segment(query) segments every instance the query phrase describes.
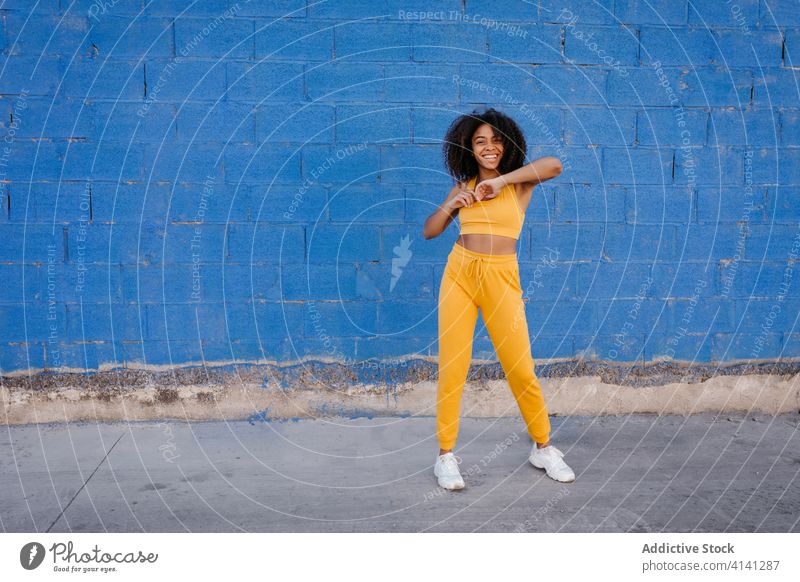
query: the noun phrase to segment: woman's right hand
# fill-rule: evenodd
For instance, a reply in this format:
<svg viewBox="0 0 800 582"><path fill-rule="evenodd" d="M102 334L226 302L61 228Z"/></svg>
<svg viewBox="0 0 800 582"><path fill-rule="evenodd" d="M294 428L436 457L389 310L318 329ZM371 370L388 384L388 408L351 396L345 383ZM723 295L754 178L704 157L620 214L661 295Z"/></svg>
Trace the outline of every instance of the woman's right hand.
<svg viewBox="0 0 800 582"><path fill-rule="evenodd" d="M470 207L473 203L477 201L476 195L474 191L470 189L462 189L454 196L449 200L446 207L448 211L455 210L465 206Z"/></svg>

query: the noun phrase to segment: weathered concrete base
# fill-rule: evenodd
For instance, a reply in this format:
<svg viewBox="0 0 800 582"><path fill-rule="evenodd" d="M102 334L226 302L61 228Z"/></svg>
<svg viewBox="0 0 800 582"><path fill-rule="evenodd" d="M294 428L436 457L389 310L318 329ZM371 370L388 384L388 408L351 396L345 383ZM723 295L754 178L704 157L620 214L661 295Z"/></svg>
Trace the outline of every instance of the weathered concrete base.
<svg viewBox="0 0 800 582"><path fill-rule="evenodd" d="M435 416L436 387L435 366L425 361L418 361L403 372L403 381L387 377L388 369L382 371L383 377L371 377L336 364L309 362L290 367L256 366L244 368L197 368L164 372L121 370L92 374L40 374L29 377L4 378L0 390L5 423L12 424L60 422L84 420L156 420L170 418L201 420L224 419L274 420L334 416ZM800 382L794 365L729 366L721 369L708 366L683 367L670 364L625 367L596 364L558 364L537 367L551 415L610 415L636 413L685 414L708 412L755 412L773 415L800 411ZM487 417L517 416L519 411L498 365L487 364L473 368L462 399L462 416Z"/></svg>

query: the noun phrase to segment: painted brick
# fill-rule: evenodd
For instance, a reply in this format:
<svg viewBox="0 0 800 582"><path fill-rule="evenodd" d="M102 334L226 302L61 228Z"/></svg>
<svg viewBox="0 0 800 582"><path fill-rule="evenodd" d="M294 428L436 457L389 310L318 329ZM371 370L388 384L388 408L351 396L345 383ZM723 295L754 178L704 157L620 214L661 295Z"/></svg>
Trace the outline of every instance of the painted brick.
<svg viewBox="0 0 800 582"><path fill-rule="evenodd" d="M66 339L66 318L64 306L58 304L38 303L32 304L0 305L0 328L4 342L14 343L23 342L31 343L36 341L57 343Z"/></svg>
<svg viewBox="0 0 800 582"><path fill-rule="evenodd" d="M668 149L638 148L603 148L603 179L609 183L616 184L672 184L673 151Z"/></svg>
<svg viewBox="0 0 800 582"><path fill-rule="evenodd" d="M562 124L565 144L589 144L617 146L633 145L636 134L636 113L632 110L601 107L574 107L564 111Z"/></svg>
<svg viewBox="0 0 800 582"><path fill-rule="evenodd" d="M623 23L642 24L677 25L685 24L687 20L687 0L672 1L668 0L659 0L651 2L639 2L635 0L616 0L614 6L614 13Z"/></svg>
<svg viewBox="0 0 800 582"><path fill-rule="evenodd" d="M755 69L753 75L753 103L763 107L795 107L797 103L797 88L792 70L787 70L763 66Z"/></svg>
<svg viewBox="0 0 800 582"><path fill-rule="evenodd" d="M414 25L412 39L412 53L414 61L425 62L487 62L489 58L488 53L488 33L487 28L471 21L462 23L452 22L439 22L435 23L423 22Z"/></svg>
<svg viewBox="0 0 800 582"><path fill-rule="evenodd" d="M799 286L791 285L793 276L794 264L785 261L759 262L741 262L740 267L741 271L736 279L738 296L745 298L758 299L773 299L782 302L786 297L795 298L800 294Z"/></svg>
<svg viewBox="0 0 800 582"><path fill-rule="evenodd" d="M642 58L648 63L641 68L633 67L622 67L609 70L607 90L608 105L615 106L623 105L643 107L670 106L675 106L679 104L679 70L661 67L654 63L643 53Z"/></svg>
<svg viewBox="0 0 800 582"><path fill-rule="evenodd" d="M794 146L800 142L800 111L795 109L791 110L784 110L779 113L780 133L780 146L785 147L790 146ZM800 54L800 50L797 52Z"/></svg>
<svg viewBox="0 0 800 582"><path fill-rule="evenodd" d="M693 190L688 187L642 185L634 187L626 187L624 207L626 214L626 221L630 223L642 224L687 223L695 221L695 196Z"/></svg>
<svg viewBox="0 0 800 582"><path fill-rule="evenodd" d="M61 74L56 77L61 83L60 92L63 96L98 100L103 99L141 101L145 99L145 68L150 69L150 74L160 69L156 66L133 60L119 60L108 57L95 59L83 58L77 58L71 61ZM158 77L157 73L150 79L152 84Z"/></svg>
<svg viewBox="0 0 800 582"><path fill-rule="evenodd" d="M7 55L0 80L0 130L7 137L0 161L0 367L5 371L155 364L230 363L326 356L339 359L437 354L436 303L446 260L460 231L457 218L438 238L423 240L423 222L445 198L453 183L442 163L442 137L458 114L491 105L511 115L524 130L528 160L552 154L563 161L563 175L534 189L516 248L534 357L648 362L657 359L709 362L796 357L800 350L794 323L800 295L785 279L798 253L798 105L794 66L800 37L800 10L789 0L743 0L735 4L628 0L594 2L448 0L433 8L420 0L322 3L165 0L159 2L75 0L66 16L63 1L17 2L3 9L0 48ZM481 318L475 331L474 356L494 360L497 355Z"/></svg>
<svg viewBox="0 0 800 582"><path fill-rule="evenodd" d="M591 303L575 300L550 300L544 299L540 301L531 301L525 304L526 317L531 337L536 338L540 335L578 335L586 333L594 333L596 329L596 317L594 307Z"/></svg>
<svg viewBox="0 0 800 582"><path fill-rule="evenodd" d="M775 146L778 141L778 134L782 127L782 123L778 117L778 113L765 108L753 109L726 108L714 110L711 116L711 122L709 129L708 144L714 146L724 144L730 145Z"/></svg>
<svg viewBox="0 0 800 582"><path fill-rule="evenodd" d="M89 141L68 143L64 153L63 164L59 178L69 180L136 180L143 178L145 166L145 145L138 143L105 143L101 146Z"/></svg>
<svg viewBox="0 0 800 582"><path fill-rule="evenodd" d="M245 59L254 57L254 23L250 20L231 18L224 18L224 13L213 18L199 18L183 17L175 20L175 55L181 57L222 57L232 59L236 58Z"/></svg>
<svg viewBox="0 0 800 582"><path fill-rule="evenodd" d="M460 65L457 70L451 69L441 75L450 82L458 97L462 103L474 103L478 104L496 101L506 100L512 103L522 101L540 103L548 99L544 94L544 87L539 80L542 68L531 69L518 67L517 65L497 63L490 67L466 63Z"/></svg>
<svg viewBox="0 0 800 582"><path fill-rule="evenodd" d="M332 58L334 43L334 32L329 23L318 21L301 21L289 19L279 20L257 20L255 24L255 51L257 59L305 61L327 61Z"/></svg>
<svg viewBox="0 0 800 582"><path fill-rule="evenodd" d="M79 99L65 99L54 103L52 99L39 97L30 97L24 101L25 108L17 113L18 120L14 124L14 138L86 138L95 136L94 125L94 116L91 108L87 106ZM7 121L12 114L14 108L24 102L9 100L7 104ZM10 125L8 121L3 122Z"/></svg>
<svg viewBox="0 0 800 582"><path fill-rule="evenodd" d="M713 265L686 262L678 263L663 262L653 265L650 275L652 279L651 292L655 297L664 298L671 298L704 299L716 295L718 289L715 269Z"/></svg>
<svg viewBox="0 0 800 582"><path fill-rule="evenodd" d="M381 146L377 144L343 144L336 147L325 145L309 145L302 148L303 179L322 184L359 181L366 183L373 183L377 181L381 166Z"/></svg>
<svg viewBox="0 0 800 582"><path fill-rule="evenodd" d="M516 120L523 132L528 146L537 145L549 145L553 147L563 145L563 140L561 139L562 131L561 111L557 107L539 106L531 106L523 100L517 104L504 105L504 111Z"/></svg>
<svg viewBox="0 0 800 582"><path fill-rule="evenodd" d="M643 263L625 262L592 261L578 264L579 279L578 284L578 297L594 300L606 298L624 299L629 298L634 298L641 295L648 296L653 295L654 284L646 285L647 280L651 277L651 265Z"/></svg>
<svg viewBox="0 0 800 582"><path fill-rule="evenodd" d="M800 59L800 28L787 28L784 35L784 62L785 66L796 66L796 62Z"/></svg>
<svg viewBox="0 0 800 582"><path fill-rule="evenodd" d="M662 360L673 360L693 363L706 362L712 360L713 337L705 334L688 334L679 332L672 336L651 336L645 341L644 350L644 357L645 361Z"/></svg>
<svg viewBox="0 0 800 582"><path fill-rule="evenodd" d="M507 15L497 20L503 24L503 28L489 27L488 32L488 53L492 58L502 62L512 62L537 64L542 63L556 63L562 61L561 40L562 36L561 27L552 25L536 25L528 23L520 24L512 24L507 21Z"/></svg>
<svg viewBox="0 0 800 582"><path fill-rule="evenodd" d="M767 202L765 187L756 187L749 189L745 189L740 186L713 187L709 186L698 188L697 205L698 222L711 224L727 222L760 222L767 219L766 206Z"/></svg>
<svg viewBox="0 0 800 582"><path fill-rule="evenodd" d="M679 225L674 227L674 258L678 261L708 261L714 259L733 259L744 240L741 235L742 231L737 224L727 224L719 223L710 229L699 224Z"/></svg>
<svg viewBox="0 0 800 582"><path fill-rule="evenodd" d="M572 105L606 105L606 88L608 72L600 69L584 67L566 67L542 66L536 70L535 75L539 85L539 91L529 97L536 102L557 103Z"/></svg>
<svg viewBox="0 0 800 582"><path fill-rule="evenodd" d="M672 259L674 252L674 229L668 225L643 225L611 224L606 227L606 237L603 249L604 256L613 261L663 261Z"/></svg>
<svg viewBox="0 0 800 582"><path fill-rule="evenodd" d="M426 103L455 102L458 98L459 85L455 82L463 77L452 67L427 63L411 64L389 63L383 66L384 73L384 102L389 103L407 103L411 104ZM489 75L490 71L483 68L484 72Z"/></svg>
<svg viewBox="0 0 800 582"><path fill-rule="evenodd" d="M560 185L555 188L555 220L559 222L599 222L604 223L623 222L625 218L625 192L623 188L618 186L601 187L581 185Z"/></svg>
<svg viewBox="0 0 800 582"><path fill-rule="evenodd" d="M359 299L371 299L388 301L427 298L433 298L433 265L424 263L426 257L414 258L419 254L414 252L413 241L410 249L412 253L407 262L403 258L397 255L391 259L385 259L379 263L371 262L359 263L355 275L355 296Z"/></svg>
<svg viewBox="0 0 800 582"><path fill-rule="evenodd" d="M3 350L0 350L0 370L4 371L25 370L30 370L34 371L43 369L45 366L45 354L44 345L40 343L14 343L9 345L5 345Z"/></svg>
<svg viewBox="0 0 800 582"><path fill-rule="evenodd" d="M597 322L597 335L612 337L611 347L624 355L623 360L642 359L642 336L656 335L669 328L668 320L669 312L664 301L638 297L633 299L616 299L598 302L595 306Z"/></svg>
<svg viewBox="0 0 800 582"><path fill-rule="evenodd" d="M445 134L452 120L452 114L445 109L435 105L430 106L420 105L413 107L408 105L411 122L412 139L414 143L421 144L436 144L441 143L441 136ZM521 118L518 123L522 122Z"/></svg>
<svg viewBox="0 0 800 582"><path fill-rule="evenodd" d="M404 106L393 108L358 105L345 105L336 107L336 143L409 143L411 139L411 128L410 111Z"/></svg>
<svg viewBox="0 0 800 582"><path fill-rule="evenodd" d="M406 183L430 180L434 177L441 177L442 169L440 163L440 148L436 146L385 145L380 147L380 176L381 182L394 183ZM370 154L365 161L361 159L358 163L361 170L355 173L356 168L352 168L350 179L360 178L372 181L374 163L370 148L364 150ZM338 164L337 168L351 165L349 159L347 164Z"/></svg>
<svg viewBox="0 0 800 582"><path fill-rule="evenodd" d="M135 103L115 102L94 103L88 110L92 127L91 138L108 140L112 139L127 143L133 140L137 142L172 142L176 137L176 106L170 103L164 103L154 102L148 106L146 112L141 105Z"/></svg>
<svg viewBox="0 0 800 582"><path fill-rule="evenodd" d="M255 64L237 61L228 62L224 71L227 87L225 98L239 102L260 103L265 101L274 102L291 102L304 99L304 68L302 64L294 63L271 62L267 60L261 60ZM213 96L215 100L223 94Z"/></svg>
<svg viewBox="0 0 800 582"><path fill-rule="evenodd" d="M7 304L18 304L42 301L47 295L47 280L42 278L46 269L36 265L10 264L0 264L0 303Z"/></svg>
<svg viewBox="0 0 800 582"><path fill-rule="evenodd" d="M701 6L696 3L689 3L689 24L694 25L728 27L738 27L740 22L753 27L758 22L760 0L740 0L735 6L727 3L708 3Z"/></svg>
<svg viewBox="0 0 800 582"><path fill-rule="evenodd" d="M314 262L329 261L336 265L339 261L372 260L379 260L381 255L380 242L380 230L374 226L356 225L331 225L317 226L309 230L308 234L307 253L309 260Z"/></svg>
<svg viewBox="0 0 800 582"><path fill-rule="evenodd" d="M769 220L773 220L777 222L789 222L796 223L800 217L800 201L798 198L797 190L789 187L768 187L766 194L766 215Z"/></svg>
<svg viewBox="0 0 800 582"><path fill-rule="evenodd" d="M259 105L255 107L256 133L256 142L260 143L272 141L302 144L313 143L324 143L328 144L334 141L335 121L335 108L330 105L304 103L303 106L292 104ZM368 141L366 136L362 136L357 141L361 142Z"/></svg>
<svg viewBox="0 0 800 582"><path fill-rule="evenodd" d="M502 22L511 21L509 22L535 20L536 16L536 5L529 3L519 3L512 0L468 0L466 3L466 14L479 22L483 23L484 18L490 22L494 20Z"/></svg>
<svg viewBox="0 0 800 582"><path fill-rule="evenodd" d="M565 25L565 42L564 57L567 62L579 65L594 64L605 64L611 66L627 66L634 65L638 62L639 48L639 39L635 28L624 27L610 27L588 26L580 22L568 21Z"/></svg>
<svg viewBox="0 0 800 582"><path fill-rule="evenodd" d="M68 335L80 342L105 341L140 340L144 339L146 332L145 311L135 304L119 304L85 303L81 305L71 305L67 307L67 331Z"/></svg>
<svg viewBox="0 0 800 582"><path fill-rule="evenodd" d="M713 64L715 52L714 44L715 40L711 31L703 28L664 27L660 21L656 26L642 26L640 35L642 60L648 62L657 61L666 66L686 65L701 66Z"/></svg>
<svg viewBox="0 0 800 582"><path fill-rule="evenodd" d="M404 197L403 188L398 185L390 185L379 187L373 184L358 183L348 187L337 188L331 195L329 206L330 222L343 222L348 224L369 223L379 224L397 222L404 222Z"/></svg>
<svg viewBox="0 0 800 582"><path fill-rule="evenodd" d="M730 66L734 62L736 67L776 67L781 66L783 45L783 39L781 33L775 30L749 30L749 34L743 34L739 29L725 30L714 30L717 44L715 63L725 66Z"/></svg>
<svg viewBox="0 0 800 582"><path fill-rule="evenodd" d="M378 336L368 337L356 338L357 345L356 355L359 360L373 358L380 360L389 357L399 357L411 354L423 357L432 355L436 348L436 337L429 338ZM375 369L366 364L364 370L369 371Z"/></svg>
<svg viewBox="0 0 800 582"><path fill-rule="evenodd" d="M611 24L616 22L614 14L614 0L599 0L590 4L577 0L540 0L541 19L545 22L565 22L571 20L577 15L581 22L600 24Z"/></svg>
<svg viewBox="0 0 800 582"><path fill-rule="evenodd" d="M415 336L436 337L438 328L437 310L429 301L394 298L390 301L377 302L378 310L378 319L377 332L381 335L400 337L411 337ZM363 335L370 335L368 332Z"/></svg>
<svg viewBox="0 0 800 582"><path fill-rule="evenodd" d="M308 304L310 308L304 310L303 315L304 328L303 332L308 338L319 337L324 333L338 337L356 337L360 338L374 336L377 332L377 314L379 307L374 301L325 302L318 301Z"/></svg>
<svg viewBox="0 0 800 582"><path fill-rule="evenodd" d="M683 147L675 151L675 159L674 180L676 184L695 184L700 185L721 184L741 184L743 180L743 154L741 150L729 146L722 148L700 147Z"/></svg>
<svg viewBox="0 0 800 582"><path fill-rule="evenodd" d="M754 151L752 166L752 181L757 184L777 184L783 186L796 185L800 184L800 149L794 148L761 148Z"/></svg>
<svg viewBox="0 0 800 582"><path fill-rule="evenodd" d="M226 182L235 184L241 182L296 183L300 181L300 163L299 152L292 156L285 156L286 148L277 144L249 145L234 144L224 148L223 159L225 178Z"/></svg>
<svg viewBox="0 0 800 582"><path fill-rule="evenodd" d="M344 23L336 27L334 31L334 39L337 58L356 59L363 62L376 61L407 61L411 59L414 35L418 32L417 27L422 25L396 22L356 22ZM429 44L440 44L434 41Z"/></svg>
<svg viewBox="0 0 800 582"><path fill-rule="evenodd" d="M70 13L59 16L52 14L31 14L27 12L11 12L6 17L6 29L10 39L10 50L13 55L66 55L71 56L81 50L80 41L86 34L89 28L89 24L85 18Z"/></svg>
<svg viewBox="0 0 800 582"><path fill-rule="evenodd" d="M670 145L687 146L703 146L706 142L706 135L708 120L708 114L704 111L689 109L652 109L638 112L636 122L638 143L643 145L661 147Z"/></svg>
<svg viewBox="0 0 800 582"><path fill-rule="evenodd" d="M556 253L544 248L541 252L534 254L531 261L519 261L520 284L523 291L523 301L529 301L544 298L551 299L555 298L563 300L577 296L579 263L553 263Z"/></svg>
<svg viewBox="0 0 800 582"><path fill-rule="evenodd" d="M747 243L745 255L748 260L762 260L766 259L787 260L789 256L798 228L794 225L778 224L768 225L751 225L747 233Z"/></svg>
<svg viewBox="0 0 800 582"><path fill-rule="evenodd" d="M52 95L58 85L60 74L59 61L57 57L49 56L43 56L39 58L25 55L19 56L10 55L5 59L3 73L0 77L0 93L7 95Z"/></svg>
<svg viewBox="0 0 800 582"><path fill-rule="evenodd" d="M305 75L305 79L307 95L311 100L329 103L335 103L344 100L381 100L383 95L383 66L376 64L343 61L307 69Z"/></svg>
<svg viewBox="0 0 800 582"><path fill-rule="evenodd" d="M249 104L244 103L219 101L214 103L183 103L178 107L174 124L178 139L185 141L206 141L209 136L214 136L214 141L221 141L225 143L237 142L252 143L256 142L255 133L257 111ZM163 134L158 138L161 141Z"/></svg>
<svg viewBox="0 0 800 582"><path fill-rule="evenodd" d="M534 159L543 156L557 153L562 162L564 169L560 179L573 183L604 183L603 172L603 149L598 146L568 146L554 151L553 147L534 146L529 149L528 159Z"/></svg>
<svg viewBox="0 0 800 582"><path fill-rule="evenodd" d="M532 257L539 257L546 249L552 249L557 252L561 261L590 260L601 258L603 250L604 230L603 225L588 223L577 223L566 225L537 225L532 229L531 248Z"/></svg>
<svg viewBox="0 0 800 582"><path fill-rule="evenodd" d="M175 53L173 42L173 23L171 19L146 17L133 19L130 15L115 15L107 14L100 17L96 3L95 8L89 7L95 17L89 16L88 22L91 27L81 52L91 52L98 56L118 58L129 57L141 58L150 57L172 57Z"/></svg>
<svg viewBox="0 0 800 582"><path fill-rule="evenodd" d="M759 7L759 21L763 27L771 27L791 25L795 26L800 25L800 9L795 2L788 0L761 0Z"/></svg>
<svg viewBox="0 0 800 582"><path fill-rule="evenodd" d="M218 142L211 143L194 142L190 144L176 145L172 147L166 147L161 143L153 143L148 146L146 154L146 165L150 172L148 178L152 180L191 182L203 182L207 180L221 180L223 168L224 150L224 144Z"/></svg>
<svg viewBox="0 0 800 582"><path fill-rule="evenodd" d="M156 4L146 4L145 11L148 15L159 16L218 16L223 14L225 10L236 3L229 0L209 0L200 6L190 0L165 0ZM128 0L121 4L138 5L135 0ZM88 4L91 0L81 0L81 2ZM112 11L116 9L116 4L110 8ZM275 4L275 2L264 2L264 4Z"/></svg>
<svg viewBox="0 0 800 582"><path fill-rule="evenodd" d="M751 72L745 69L732 69L719 67L710 67L682 68L677 76L677 83L674 87L679 93L679 98L685 106L714 107L732 106L737 107L744 107L749 104L753 83Z"/></svg>
<svg viewBox="0 0 800 582"><path fill-rule="evenodd" d="M236 223L227 227L226 257L234 261L248 263L265 261L278 262L282 264L286 262L302 262L307 255L305 251L306 237L311 237L311 228L307 234L305 228L294 225L286 225L276 229L273 225Z"/></svg>

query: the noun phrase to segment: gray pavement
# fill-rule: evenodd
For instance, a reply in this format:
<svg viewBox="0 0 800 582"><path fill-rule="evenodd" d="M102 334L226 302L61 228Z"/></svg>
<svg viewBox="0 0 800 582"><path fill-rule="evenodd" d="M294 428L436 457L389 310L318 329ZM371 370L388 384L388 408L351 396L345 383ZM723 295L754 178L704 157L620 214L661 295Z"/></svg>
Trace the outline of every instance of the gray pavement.
<svg viewBox="0 0 800 582"><path fill-rule="evenodd" d="M0 524L5 532L50 532L391 531L537 531L800 532L800 413L774 417L741 415L552 417L552 440L578 475L575 483L557 483L526 462L530 443L520 418L463 418L456 451L468 487L456 493L437 488L431 469L437 449L433 417L335 418L278 422L218 421L210 422L86 423L10 426L0 436Z"/></svg>

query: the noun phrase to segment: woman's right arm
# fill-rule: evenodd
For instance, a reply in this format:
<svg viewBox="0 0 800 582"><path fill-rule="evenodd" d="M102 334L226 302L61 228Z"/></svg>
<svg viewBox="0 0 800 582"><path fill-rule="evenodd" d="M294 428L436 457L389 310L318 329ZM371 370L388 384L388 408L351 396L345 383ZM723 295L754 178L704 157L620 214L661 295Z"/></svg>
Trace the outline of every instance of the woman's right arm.
<svg viewBox="0 0 800 582"><path fill-rule="evenodd" d="M460 207L469 206L475 201L475 196L474 191L463 189L465 185L459 181L451 190L446 199L426 220L423 229L423 235L426 240L439 236L449 225L455 217Z"/></svg>

